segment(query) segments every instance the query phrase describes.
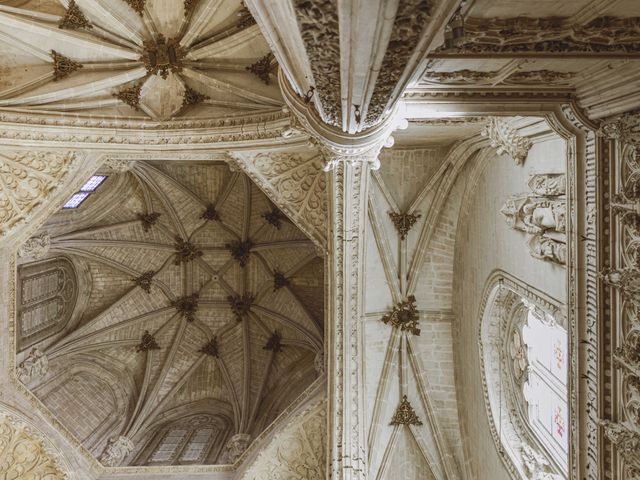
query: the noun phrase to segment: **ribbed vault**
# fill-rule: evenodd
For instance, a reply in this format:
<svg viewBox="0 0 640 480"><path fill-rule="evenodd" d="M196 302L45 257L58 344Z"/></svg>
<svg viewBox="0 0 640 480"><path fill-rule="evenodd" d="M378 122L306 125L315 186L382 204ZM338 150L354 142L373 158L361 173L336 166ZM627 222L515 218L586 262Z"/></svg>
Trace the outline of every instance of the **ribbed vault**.
<svg viewBox="0 0 640 480"><path fill-rule="evenodd" d="M324 267L312 244L243 173L230 171L225 163L139 162L126 172L102 171L109 178L79 209L56 212L39 233L50 235L50 250L45 258L21 264L18 272L51 258L67 258L90 284L63 330L36 345L48 356L49 374L28 384L34 393L96 457L103 456L112 438L127 437L134 446L120 465L171 464L214 464L234 461L238 455L225 449L231 438L255 439L318 375L313 364L323 345ZM159 449L172 450L171 436L186 431L185 436L169 454L153 456ZM193 446L188 438L196 438L199 432L200 444Z"/></svg>

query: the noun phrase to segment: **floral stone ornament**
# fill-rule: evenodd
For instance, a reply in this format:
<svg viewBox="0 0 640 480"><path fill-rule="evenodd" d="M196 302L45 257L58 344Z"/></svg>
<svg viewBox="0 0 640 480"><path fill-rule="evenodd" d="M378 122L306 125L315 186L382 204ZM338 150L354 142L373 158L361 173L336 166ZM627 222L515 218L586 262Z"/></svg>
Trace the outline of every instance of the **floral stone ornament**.
<svg viewBox="0 0 640 480"><path fill-rule="evenodd" d="M393 327L400 328L401 331L408 331L415 335L420 335L420 330L418 327L419 314L417 309L415 296L410 295L406 301L400 302L395 306L391 312L383 316L382 320L385 324L389 324Z"/></svg>

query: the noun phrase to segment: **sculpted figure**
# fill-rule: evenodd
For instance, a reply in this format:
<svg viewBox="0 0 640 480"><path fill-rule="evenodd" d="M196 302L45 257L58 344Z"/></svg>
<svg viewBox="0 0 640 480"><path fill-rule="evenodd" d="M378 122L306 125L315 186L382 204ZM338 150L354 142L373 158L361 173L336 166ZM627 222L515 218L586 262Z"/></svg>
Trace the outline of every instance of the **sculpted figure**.
<svg viewBox="0 0 640 480"><path fill-rule="evenodd" d="M129 453L133 452L134 445L131 440L124 436L119 436L119 437L110 439L108 444L104 452L100 458L100 462L105 466L114 467L119 466Z"/></svg>
<svg viewBox="0 0 640 480"><path fill-rule="evenodd" d="M529 240L528 244L531 255L536 258L566 266L566 244L553 239L544 235L538 234L532 236Z"/></svg>
<svg viewBox="0 0 640 480"><path fill-rule="evenodd" d="M528 184L533 193L538 196L557 196L566 194L566 179L565 174L531 174Z"/></svg>
<svg viewBox="0 0 640 480"><path fill-rule="evenodd" d="M224 463L232 464L242 455L249 445L251 441L251 436L248 434L239 433L232 436L225 447L225 451L223 459Z"/></svg>
<svg viewBox="0 0 640 480"><path fill-rule="evenodd" d="M37 348L33 348L27 358L21 363L17 369L17 377L25 384L36 378L44 377L48 371L49 365L47 356Z"/></svg>

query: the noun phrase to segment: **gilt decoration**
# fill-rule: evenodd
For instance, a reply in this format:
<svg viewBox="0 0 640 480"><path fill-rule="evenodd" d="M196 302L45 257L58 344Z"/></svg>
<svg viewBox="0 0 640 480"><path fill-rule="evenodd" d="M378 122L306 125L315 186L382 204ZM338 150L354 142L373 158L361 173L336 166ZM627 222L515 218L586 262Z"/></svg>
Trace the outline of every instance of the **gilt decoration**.
<svg viewBox="0 0 640 480"><path fill-rule="evenodd" d="M402 401L397 408L391 420L390 425L394 426L399 425L408 425L421 426L422 423L415 411L408 400L407 395L403 395Z"/></svg>
<svg viewBox="0 0 640 480"><path fill-rule="evenodd" d="M383 322L401 330L409 332L415 335L420 335L420 329L418 328L419 314L417 309L415 296L409 295L406 301L399 302L390 313L385 314L381 320Z"/></svg>
<svg viewBox="0 0 640 480"><path fill-rule="evenodd" d="M65 78L83 67L81 63L75 61L63 55L58 53L55 50L51 50L50 54L53 60L53 64L54 82Z"/></svg>
<svg viewBox="0 0 640 480"><path fill-rule="evenodd" d="M64 29L75 30L85 28L92 29L92 26L74 0L70 0L64 17L60 21L58 25L59 29Z"/></svg>
<svg viewBox="0 0 640 480"><path fill-rule="evenodd" d="M395 227L399 234L401 239L404 240L411 229L417 221L421 216L420 214L406 213L401 213L389 212L389 215Z"/></svg>

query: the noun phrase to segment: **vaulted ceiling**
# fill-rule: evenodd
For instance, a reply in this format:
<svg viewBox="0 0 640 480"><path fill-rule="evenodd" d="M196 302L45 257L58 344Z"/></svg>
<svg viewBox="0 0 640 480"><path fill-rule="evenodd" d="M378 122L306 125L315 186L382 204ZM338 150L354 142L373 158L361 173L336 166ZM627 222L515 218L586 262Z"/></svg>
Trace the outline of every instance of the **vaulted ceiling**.
<svg viewBox="0 0 640 480"><path fill-rule="evenodd" d="M71 260L78 275L79 291L73 314L61 332L38 346L50 358L50 374L28 386L76 438L98 458L110 438L122 435L132 439L136 447L123 464L148 464L150 443L169 428L193 420L194 413L214 419L217 437L198 459L186 463L224 463L223 446L233 434L244 433L255 439L317 376L313 361L323 345L324 266L312 243L267 198L244 174L230 171L225 163L138 162L128 171L102 170L108 180L78 208L58 211L40 230L50 236L50 249L46 258L21 264L19 274L57 257ZM161 464L183 463L171 457Z"/></svg>
<svg viewBox="0 0 640 480"><path fill-rule="evenodd" d="M277 65L253 18L240 1L202 0L193 1L135 0L33 0L17 2L0 2L0 64L3 68L0 83L0 107L25 112L49 112L63 115L98 116L166 120L176 117L197 118L226 118L252 112L279 109L282 103L274 75Z"/></svg>

